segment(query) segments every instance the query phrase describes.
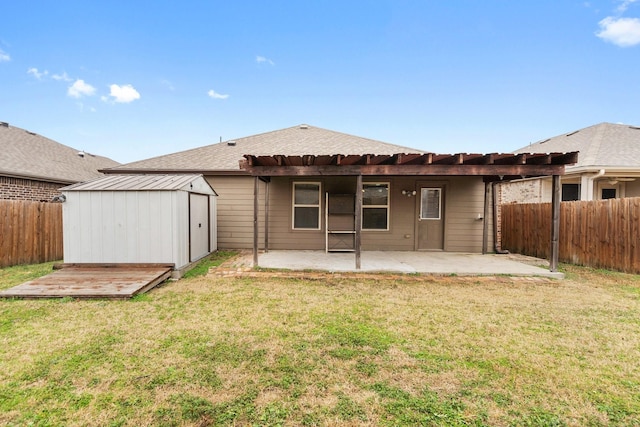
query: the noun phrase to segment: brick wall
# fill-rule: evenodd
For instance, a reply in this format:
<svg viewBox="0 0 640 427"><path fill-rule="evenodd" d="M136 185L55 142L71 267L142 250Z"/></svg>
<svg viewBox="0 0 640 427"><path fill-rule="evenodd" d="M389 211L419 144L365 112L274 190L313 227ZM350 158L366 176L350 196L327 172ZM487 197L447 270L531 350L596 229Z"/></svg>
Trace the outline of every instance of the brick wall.
<svg viewBox="0 0 640 427"><path fill-rule="evenodd" d="M6 177L0 176L0 199L19 200L42 201L50 202L52 198L61 194L57 189L64 187L64 184L46 182L19 178Z"/></svg>
<svg viewBox="0 0 640 427"><path fill-rule="evenodd" d="M530 180L526 180L504 183L500 184L501 192L500 204L521 203L543 203L543 194L542 181L539 179L532 179Z"/></svg>

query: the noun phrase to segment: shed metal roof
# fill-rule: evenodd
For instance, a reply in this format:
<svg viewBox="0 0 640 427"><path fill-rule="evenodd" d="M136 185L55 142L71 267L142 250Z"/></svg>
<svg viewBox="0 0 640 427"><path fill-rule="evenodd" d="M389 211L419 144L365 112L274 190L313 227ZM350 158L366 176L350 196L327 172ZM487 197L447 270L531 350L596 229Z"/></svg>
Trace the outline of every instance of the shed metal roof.
<svg viewBox="0 0 640 427"><path fill-rule="evenodd" d="M199 174L183 175L175 175L165 174L163 175L111 175L92 181L75 184L61 189L63 191L162 191L181 190L194 181L203 177Z"/></svg>

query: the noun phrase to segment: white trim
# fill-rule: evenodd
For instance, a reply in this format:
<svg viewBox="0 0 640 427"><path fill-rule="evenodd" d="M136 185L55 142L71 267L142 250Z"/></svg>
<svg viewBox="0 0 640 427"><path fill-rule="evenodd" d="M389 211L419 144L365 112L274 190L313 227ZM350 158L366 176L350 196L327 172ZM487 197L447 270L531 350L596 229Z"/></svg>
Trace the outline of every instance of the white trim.
<svg viewBox="0 0 640 427"><path fill-rule="evenodd" d="M322 192L321 182L317 181L292 181L292 195L291 204L292 208L291 215L291 230L321 230L322 223L321 218L321 208L322 200L321 196ZM304 208L317 208L318 214L318 228L300 228L295 226L295 210L297 207ZM295 204L295 193L296 185L300 185L317 185L318 189L318 204Z"/></svg>
<svg viewBox="0 0 640 427"><path fill-rule="evenodd" d="M419 220L441 220L442 216L442 187L420 187L420 213ZM438 217L424 217L423 212L423 200L424 194L423 190L436 190L438 194Z"/></svg>
<svg viewBox="0 0 640 427"><path fill-rule="evenodd" d="M365 205L363 200L362 208L361 213L363 219L362 221L361 230L364 231L380 232L389 231L390 218L391 208L390 210L391 202L391 187L390 182L363 182L363 193L365 188L365 187L382 186L386 186L387 192L387 201L386 205ZM384 229L380 228L364 228L364 213L365 209L372 209L375 208L379 209L383 208L387 210L386 220L386 226Z"/></svg>

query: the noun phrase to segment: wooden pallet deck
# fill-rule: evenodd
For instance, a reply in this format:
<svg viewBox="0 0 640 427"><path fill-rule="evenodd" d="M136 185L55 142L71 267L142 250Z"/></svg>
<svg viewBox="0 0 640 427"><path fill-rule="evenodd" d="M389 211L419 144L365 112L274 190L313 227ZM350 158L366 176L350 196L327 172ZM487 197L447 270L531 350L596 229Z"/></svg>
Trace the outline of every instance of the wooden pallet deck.
<svg viewBox="0 0 640 427"><path fill-rule="evenodd" d="M83 298L114 298L125 299L146 292L169 278L173 269L172 265L125 265L111 264L105 265L93 264L89 265L75 264L73 265L62 265L60 269L50 274L0 292L0 297L11 298L60 298L64 297Z"/></svg>

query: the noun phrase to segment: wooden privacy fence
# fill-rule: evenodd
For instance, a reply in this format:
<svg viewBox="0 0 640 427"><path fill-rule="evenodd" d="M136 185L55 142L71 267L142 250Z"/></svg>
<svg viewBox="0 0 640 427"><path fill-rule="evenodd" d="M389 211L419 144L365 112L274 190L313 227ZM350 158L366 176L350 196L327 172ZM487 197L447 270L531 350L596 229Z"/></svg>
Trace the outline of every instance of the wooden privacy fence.
<svg viewBox="0 0 640 427"><path fill-rule="evenodd" d="M640 273L640 198L625 198L596 201L561 202L560 210L559 261L598 268L613 269L633 273ZM551 203L542 204L509 204L501 205L502 222L501 222L502 248L517 253L548 259L550 251Z"/></svg>
<svg viewBox="0 0 640 427"><path fill-rule="evenodd" d="M29 201L0 200L0 267L60 260L63 258L63 244L62 205L58 203L48 203Z"/></svg>

